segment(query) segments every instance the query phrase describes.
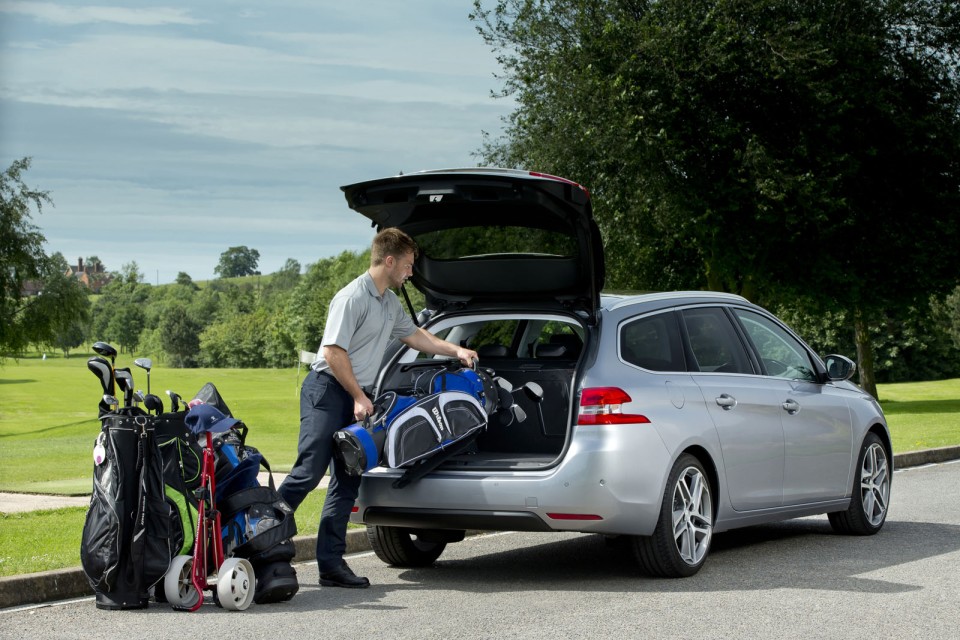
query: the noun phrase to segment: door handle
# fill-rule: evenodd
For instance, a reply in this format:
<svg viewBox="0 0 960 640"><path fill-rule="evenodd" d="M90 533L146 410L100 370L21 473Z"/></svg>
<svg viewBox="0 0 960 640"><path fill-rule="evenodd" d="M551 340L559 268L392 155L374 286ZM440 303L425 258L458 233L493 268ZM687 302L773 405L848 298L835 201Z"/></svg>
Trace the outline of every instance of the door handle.
<svg viewBox="0 0 960 640"><path fill-rule="evenodd" d="M780 406L791 415L796 414L800 409L800 404L793 400L785 400Z"/></svg>
<svg viewBox="0 0 960 640"><path fill-rule="evenodd" d="M725 393L716 398L716 404L725 410L729 410L733 408L737 405L736 399L728 394Z"/></svg>

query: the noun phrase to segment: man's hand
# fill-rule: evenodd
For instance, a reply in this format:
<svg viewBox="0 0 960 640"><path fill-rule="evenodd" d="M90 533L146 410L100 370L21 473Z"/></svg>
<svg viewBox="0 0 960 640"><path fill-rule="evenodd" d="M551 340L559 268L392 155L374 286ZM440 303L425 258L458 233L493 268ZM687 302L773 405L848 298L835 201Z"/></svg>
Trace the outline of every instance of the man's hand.
<svg viewBox="0 0 960 640"><path fill-rule="evenodd" d="M365 418L373 413L373 405L371 400L364 395L361 399L355 399L354 408L354 416L356 420L362 422Z"/></svg>
<svg viewBox="0 0 960 640"><path fill-rule="evenodd" d="M458 346L456 356L464 367L473 368L475 359L477 362L479 359L476 351Z"/></svg>

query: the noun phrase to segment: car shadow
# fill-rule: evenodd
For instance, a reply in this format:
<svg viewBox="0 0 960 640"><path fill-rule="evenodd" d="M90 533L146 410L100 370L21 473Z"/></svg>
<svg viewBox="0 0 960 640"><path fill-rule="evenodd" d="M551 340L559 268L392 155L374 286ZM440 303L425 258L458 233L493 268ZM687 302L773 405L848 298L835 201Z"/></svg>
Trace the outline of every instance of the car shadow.
<svg viewBox="0 0 960 640"><path fill-rule="evenodd" d="M871 572L960 550L960 526L944 524L888 521L879 535L862 537L833 534L826 518L799 520L752 527L716 535L711 554L702 570L693 577L678 580L653 578L640 574L628 544L595 535L576 535L543 544L461 559L440 559L432 568L400 570L399 579L438 589L455 589L482 593L509 590L571 590L605 592L700 592L782 588L879 593L900 593L918 590L920 586L866 577Z"/></svg>

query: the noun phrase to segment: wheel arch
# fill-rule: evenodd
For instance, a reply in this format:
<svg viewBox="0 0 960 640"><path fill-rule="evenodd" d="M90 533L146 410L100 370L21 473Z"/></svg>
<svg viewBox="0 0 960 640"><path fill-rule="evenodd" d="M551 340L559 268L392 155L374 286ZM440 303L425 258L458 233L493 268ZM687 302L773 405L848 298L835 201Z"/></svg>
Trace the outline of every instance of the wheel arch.
<svg viewBox="0 0 960 640"><path fill-rule="evenodd" d="M719 503L719 472L710 453L703 447L699 445L691 445L679 453L686 453L695 457L703 466L708 476L713 496L714 525L717 519Z"/></svg>
<svg viewBox="0 0 960 640"><path fill-rule="evenodd" d="M894 455L892 449L892 442L890 438L888 430L878 423L876 423L866 431L869 433L873 433L878 436L887 454L888 460L888 465L893 468ZM865 432L864 437L867 436Z"/></svg>

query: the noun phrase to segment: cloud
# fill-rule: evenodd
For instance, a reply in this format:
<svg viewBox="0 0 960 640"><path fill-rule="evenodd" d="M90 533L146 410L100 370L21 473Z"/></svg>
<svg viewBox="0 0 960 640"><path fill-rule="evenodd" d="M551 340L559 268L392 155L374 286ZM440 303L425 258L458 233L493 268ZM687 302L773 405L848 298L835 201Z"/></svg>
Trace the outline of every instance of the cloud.
<svg viewBox="0 0 960 640"><path fill-rule="evenodd" d="M188 25L197 25L206 22L190 17L188 10L174 8L158 7L139 9L105 6L92 6L73 7L61 4L42 2L30 2L15 1L0 3L0 12L20 14L35 18L36 20L59 25L75 25L99 23L110 23L137 26Z"/></svg>

